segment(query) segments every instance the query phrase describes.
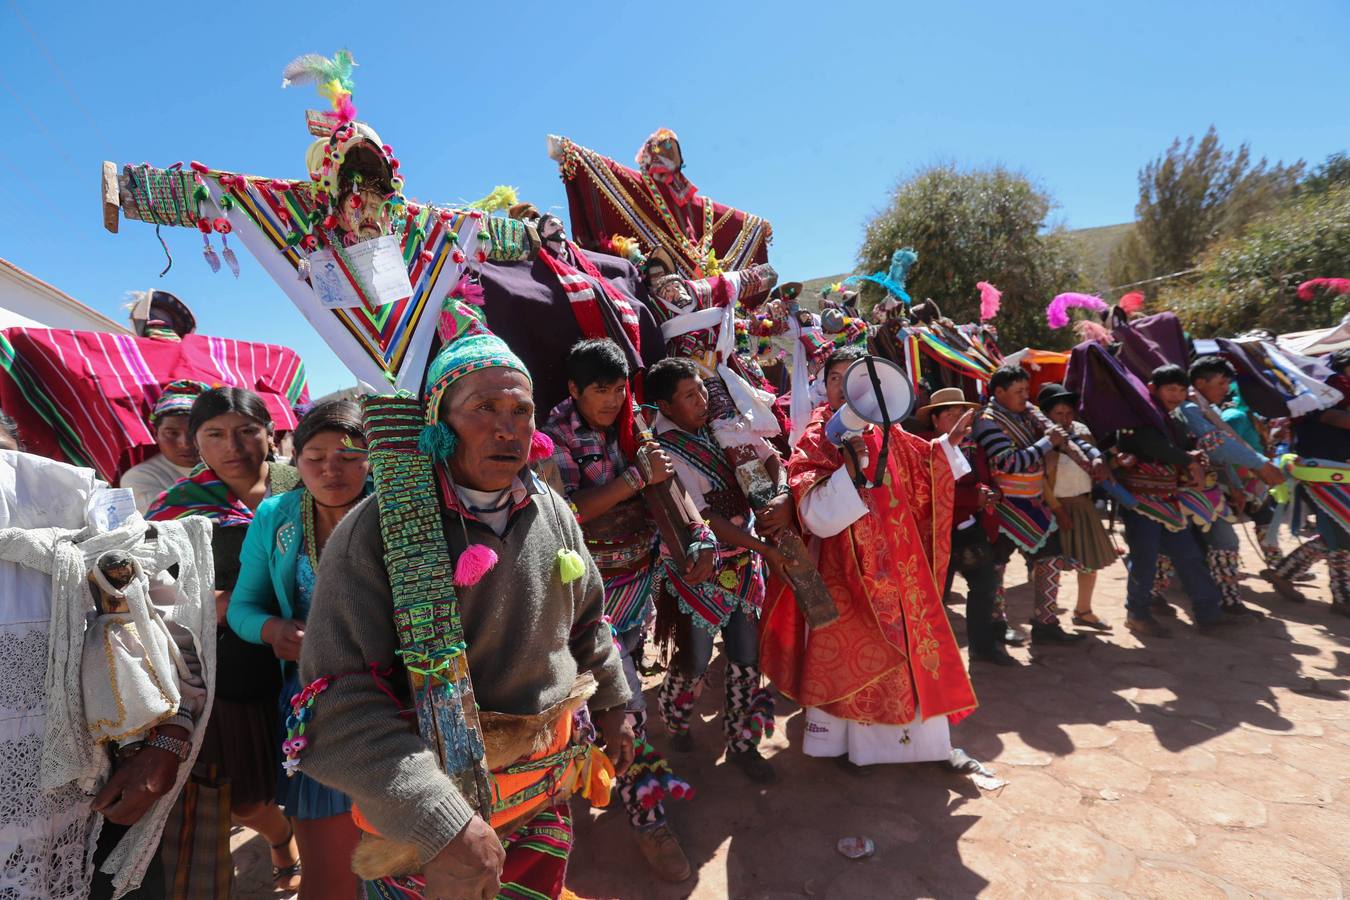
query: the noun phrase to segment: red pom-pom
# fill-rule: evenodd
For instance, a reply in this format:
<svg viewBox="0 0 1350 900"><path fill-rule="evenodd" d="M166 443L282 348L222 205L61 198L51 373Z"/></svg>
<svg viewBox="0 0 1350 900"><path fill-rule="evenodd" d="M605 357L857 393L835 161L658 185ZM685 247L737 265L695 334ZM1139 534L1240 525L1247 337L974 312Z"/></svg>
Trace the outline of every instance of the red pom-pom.
<svg viewBox="0 0 1350 900"><path fill-rule="evenodd" d="M457 249L452 252L452 261L457 264L462 264L465 262L466 258L462 251Z"/></svg>
<svg viewBox="0 0 1350 900"><path fill-rule="evenodd" d="M348 200L348 205L352 210L356 210L360 208L363 201L358 195L352 195Z"/></svg>
<svg viewBox="0 0 1350 900"><path fill-rule="evenodd" d="M1118 304L1126 313L1133 314L1138 312L1143 309L1145 302L1145 297L1142 292L1132 291L1121 296Z"/></svg>
<svg viewBox="0 0 1350 900"><path fill-rule="evenodd" d="M212 231L211 221L208 217L202 217L197 220L197 226L202 234L208 234Z"/></svg>
<svg viewBox="0 0 1350 900"><path fill-rule="evenodd" d="M332 214L328 214L323 218L322 223L323 228L330 230L335 229L338 224L336 217Z"/></svg>
<svg viewBox="0 0 1350 900"><path fill-rule="evenodd" d="M467 547L457 560L453 580L456 586L465 587L477 584L497 563L498 555L489 547L479 544L472 544Z"/></svg>
<svg viewBox="0 0 1350 900"><path fill-rule="evenodd" d="M532 438L529 461L534 462L551 457L554 451L554 443L548 435L541 431L536 430Z"/></svg>
<svg viewBox="0 0 1350 900"><path fill-rule="evenodd" d="M217 217L212 223L213 229L218 233L223 235L231 233L232 227L228 220L223 217Z"/></svg>
<svg viewBox="0 0 1350 900"><path fill-rule="evenodd" d="M421 260L427 264L431 264L434 260L434 254L429 251L422 251L420 255Z"/></svg>
<svg viewBox="0 0 1350 900"><path fill-rule="evenodd" d="M302 238L301 243L304 248L305 249L311 252L318 248L318 240L316 236L312 234L307 234Z"/></svg>
<svg viewBox="0 0 1350 900"><path fill-rule="evenodd" d="M407 210L410 215L418 215L420 212L420 205L413 203L407 203Z"/></svg>

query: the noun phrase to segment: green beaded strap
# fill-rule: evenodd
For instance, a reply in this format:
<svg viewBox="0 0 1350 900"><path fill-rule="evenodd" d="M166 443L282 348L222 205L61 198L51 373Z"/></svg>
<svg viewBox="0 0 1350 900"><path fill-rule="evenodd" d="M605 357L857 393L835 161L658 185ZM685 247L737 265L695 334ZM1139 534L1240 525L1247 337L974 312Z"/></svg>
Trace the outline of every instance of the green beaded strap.
<svg viewBox="0 0 1350 900"><path fill-rule="evenodd" d="M364 402L365 427L378 506L385 565L390 582L395 627L416 710L419 730L462 795L485 818L492 812L493 792L485 761L485 749L467 661L467 654L449 551L443 532L441 507L432 460L418 450L418 439L424 424L421 404L416 396L368 396Z"/></svg>

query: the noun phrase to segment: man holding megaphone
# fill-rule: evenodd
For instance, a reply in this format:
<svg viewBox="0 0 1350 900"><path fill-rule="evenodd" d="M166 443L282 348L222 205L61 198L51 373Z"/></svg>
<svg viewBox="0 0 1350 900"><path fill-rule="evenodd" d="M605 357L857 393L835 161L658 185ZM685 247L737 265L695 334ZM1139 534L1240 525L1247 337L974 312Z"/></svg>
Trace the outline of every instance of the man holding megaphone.
<svg viewBox="0 0 1350 900"><path fill-rule="evenodd" d="M812 629L785 585L778 585L764 608L760 654L763 669L783 692L807 708L803 750L807 755L836 758L849 771L869 764L949 760L952 752L948 725L972 711L977 703L941 599L948 565L955 480L970 468L956 448L972 424L969 412L938 440L928 441L907 432L898 424L911 413L915 394L904 372L892 363L851 347L834 352L823 369L829 402L815 410L787 465L788 480L802 524L819 550L819 570L829 588L840 618L826 628Z"/></svg>

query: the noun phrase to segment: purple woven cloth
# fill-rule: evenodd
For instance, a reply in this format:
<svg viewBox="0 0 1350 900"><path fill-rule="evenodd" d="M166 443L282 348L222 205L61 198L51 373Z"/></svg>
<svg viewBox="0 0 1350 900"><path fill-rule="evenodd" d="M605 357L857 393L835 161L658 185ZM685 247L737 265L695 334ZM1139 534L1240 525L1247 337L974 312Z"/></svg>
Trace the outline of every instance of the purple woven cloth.
<svg viewBox="0 0 1350 900"><path fill-rule="evenodd" d="M1101 438L1120 429L1152 427L1168 434L1167 426L1159 410L1152 401L1144 382L1130 371L1101 345L1095 342L1086 342L1073 348L1065 380L1065 388L1080 394L1080 416L1095 435Z"/></svg>
<svg viewBox="0 0 1350 900"><path fill-rule="evenodd" d="M568 396L565 358L569 349L583 337L558 278L541 259L508 263L485 263L481 275L487 324L518 355L531 373L538 421L543 422L554 407ZM624 259L583 250L604 277L626 297L640 316L641 366L649 366L665 356L665 344L658 325L643 301L646 295L635 268ZM603 309L608 305L604 293L596 289L608 327L618 319ZM606 328L622 347L628 343L620 328ZM626 347L631 365L635 364L631 347Z"/></svg>

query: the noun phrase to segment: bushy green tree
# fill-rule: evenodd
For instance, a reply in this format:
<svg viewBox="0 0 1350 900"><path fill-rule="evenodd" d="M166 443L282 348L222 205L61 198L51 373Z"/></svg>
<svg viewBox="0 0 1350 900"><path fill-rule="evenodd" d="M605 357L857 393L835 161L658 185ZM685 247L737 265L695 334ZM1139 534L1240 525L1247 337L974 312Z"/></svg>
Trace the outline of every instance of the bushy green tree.
<svg viewBox="0 0 1350 900"><path fill-rule="evenodd" d="M1238 233L1248 222L1277 206L1292 194L1302 174L1303 163L1270 165L1265 158L1253 162L1248 144L1242 144L1236 151L1224 149L1213 126L1197 141L1192 135L1183 143L1177 138L1164 154L1146 164L1140 171L1135 232L1116 249L1109 271L1118 285L1190 269L1205 249L1218 240Z"/></svg>
<svg viewBox="0 0 1350 900"><path fill-rule="evenodd" d="M1200 258L1197 276L1163 290L1159 306L1174 309L1196 336L1230 336L1259 326L1278 333L1325 327L1350 312L1350 297L1331 298L1323 296L1305 303L1296 297L1297 284L1316 277L1350 277L1350 183L1314 193L1306 193L1250 223L1241 233L1217 243Z"/></svg>
<svg viewBox="0 0 1350 900"><path fill-rule="evenodd" d="M1331 155L1302 181L1296 189L1296 195L1325 193L1335 187L1350 185L1350 156L1342 151Z"/></svg>
<svg viewBox="0 0 1350 900"><path fill-rule="evenodd" d="M938 302L946 315L959 322L979 320L978 281L989 281L1003 292L1002 309L995 320L1005 352L1028 346L1051 349L1072 343L1070 330L1053 334L1045 326L1044 308L1056 293L1078 287L1078 278L1060 229L1047 229L1047 219L1054 205L1049 195L1024 175L1000 167L976 170L942 164L923 169L897 186L887 207L868 223L858 261L861 272L885 271L896 248L913 247L919 255L906 284L915 303L928 297ZM879 287L867 285L863 299L872 304L885 295Z"/></svg>

